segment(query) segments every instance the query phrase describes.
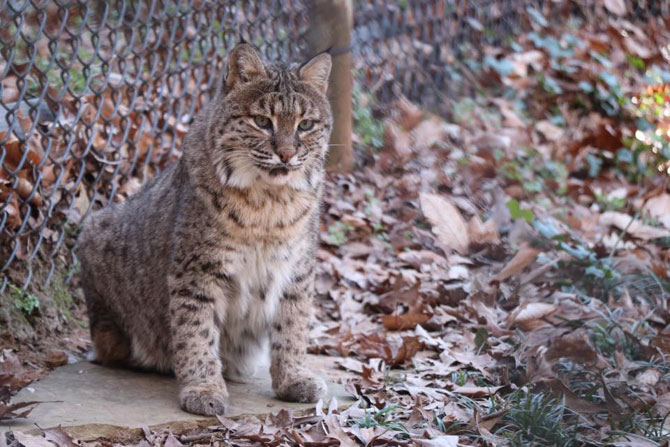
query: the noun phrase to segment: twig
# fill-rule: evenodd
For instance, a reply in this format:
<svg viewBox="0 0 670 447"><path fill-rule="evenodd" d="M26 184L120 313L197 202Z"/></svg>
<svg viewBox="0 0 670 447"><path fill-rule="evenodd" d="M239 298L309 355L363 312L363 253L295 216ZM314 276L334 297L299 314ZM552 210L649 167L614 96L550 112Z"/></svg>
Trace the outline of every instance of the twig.
<svg viewBox="0 0 670 447"><path fill-rule="evenodd" d="M618 246L623 237L627 232L629 228L635 220L639 217L640 211L638 210L626 226L621 232L612 249L608 259L611 262Z"/></svg>
<svg viewBox="0 0 670 447"><path fill-rule="evenodd" d="M205 433L190 435L181 435L180 437L180 441L185 442L192 442L196 441L209 440L213 437L218 433L221 433L219 432L207 432L209 433Z"/></svg>

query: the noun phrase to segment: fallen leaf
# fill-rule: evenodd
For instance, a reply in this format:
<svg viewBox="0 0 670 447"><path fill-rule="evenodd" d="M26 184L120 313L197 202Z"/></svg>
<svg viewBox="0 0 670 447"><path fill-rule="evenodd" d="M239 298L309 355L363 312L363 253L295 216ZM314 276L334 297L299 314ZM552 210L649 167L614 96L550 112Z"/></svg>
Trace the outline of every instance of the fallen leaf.
<svg viewBox="0 0 670 447"><path fill-rule="evenodd" d="M556 338L552 340L550 348L546 352L544 357L548 360L563 358L571 359L584 364L596 361L598 355L591 343L587 335L580 331L575 331Z"/></svg>
<svg viewBox="0 0 670 447"><path fill-rule="evenodd" d="M433 231L444 245L462 254L466 253L470 242L468 234L468 228L463 218L457 208L447 200L439 195L427 193L420 194L420 201L423 212L426 217L432 225Z"/></svg>
<svg viewBox="0 0 670 447"><path fill-rule="evenodd" d="M623 16L627 14L627 8L625 0L602 0L606 8L611 12L619 16Z"/></svg>
<svg viewBox="0 0 670 447"><path fill-rule="evenodd" d="M445 140L449 133L446 124L443 120L436 117L431 117L431 118L421 121L410 133L415 151L425 150Z"/></svg>
<svg viewBox="0 0 670 447"><path fill-rule="evenodd" d="M526 267L533 263L541 251L532 247L528 244L524 243L515 255L503 268L503 269L490 280L491 283L501 282L519 273Z"/></svg>
<svg viewBox="0 0 670 447"><path fill-rule="evenodd" d="M613 447L659 447L659 444L647 438L646 438L632 434L628 434L618 439L607 444Z"/></svg>
<svg viewBox="0 0 670 447"><path fill-rule="evenodd" d="M423 447L458 447L459 436L450 435L444 435L429 439L415 439L414 441L415 445Z"/></svg>
<svg viewBox="0 0 670 447"><path fill-rule="evenodd" d="M163 447L183 447L183 444L170 432L163 445Z"/></svg>
<svg viewBox="0 0 670 447"><path fill-rule="evenodd" d="M48 355L45 362L50 368L53 368L67 364L68 360L67 354L62 350L52 350Z"/></svg>
<svg viewBox="0 0 670 447"><path fill-rule="evenodd" d="M356 359L349 357L345 357L347 358L339 359L335 362L345 370L355 372L359 374L363 373L363 368L364 364Z"/></svg>
<svg viewBox="0 0 670 447"><path fill-rule="evenodd" d="M398 115L395 120L405 131L412 131L423 119L425 114L424 110L408 100L405 96L401 95L398 101L394 105Z"/></svg>
<svg viewBox="0 0 670 447"><path fill-rule="evenodd" d="M413 153L411 145L411 141L409 133L399 128L392 123L388 122L384 129L384 148L388 150L393 151L401 162L407 162Z"/></svg>
<svg viewBox="0 0 670 447"><path fill-rule="evenodd" d="M528 68L530 67L537 71L541 71L545 58L545 54L538 50L531 50L519 53L515 53L509 56L509 60L510 60L514 69L513 73L520 78L526 78L528 75Z"/></svg>
<svg viewBox="0 0 670 447"><path fill-rule="evenodd" d="M535 126L538 131L544 135L547 140L552 141L558 141L563 138L564 130L546 120L538 121Z"/></svg>
<svg viewBox="0 0 670 447"><path fill-rule="evenodd" d="M603 407L587 400L581 397L568 388L561 380L554 378L552 379L539 381L547 386L552 390L554 394L565 400L567 407L576 412L583 415L602 413L606 411Z"/></svg>
<svg viewBox="0 0 670 447"><path fill-rule="evenodd" d="M42 402L38 401L30 401L26 402L21 402L10 404L0 403L0 421L7 420L12 420L20 418L26 418L34 408L34 406ZM20 410L23 409L23 411L19 412L16 410Z"/></svg>
<svg viewBox="0 0 670 447"><path fill-rule="evenodd" d="M621 230L625 230L626 233L638 239L647 240L668 237L670 237L670 230L651 226L643 223L626 214L613 211L609 211L602 214L599 219L598 223L603 226L614 226Z"/></svg>
<svg viewBox="0 0 670 447"><path fill-rule="evenodd" d="M329 439L333 439L338 440L341 447L356 447L359 445L351 439L344 430L344 428L338 419L337 415L332 414L325 416L324 421L329 429Z"/></svg>
<svg viewBox="0 0 670 447"><path fill-rule="evenodd" d="M47 439L41 436L30 435L15 431L13 432L14 438L18 441L21 446L26 447L54 447L54 444L50 443Z"/></svg>
<svg viewBox="0 0 670 447"><path fill-rule="evenodd" d="M637 376L636 380L639 384L649 386L655 386L659 381L661 377L661 373L658 369L652 368L648 368Z"/></svg>
<svg viewBox="0 0 670 447"><path fill-rule="evenodd" d="M59 427L48 429L43 431L45 438L53 443L58 447L79 447L79 444L73 439L71 435L64 430L59 426Z"/></svg>
<svg viewBox="0 0 670 447"><path fill-rule="evenodd" d="M540 302L526 302L515 309L509 316L510 325L515 326L522 330L529 330L534 328L534 322L543 318L555 312L557 308L552 304Z"/></svg>
<svg viewBox="0 0 670 447"><path fill-rule="evenodd" d="M424 314L416 310L411 310L406 313L398 315L384 315L380 318L383 324L387 329L394 331L399 331L413 329L418 325L424 324L430 319L430 315Z"/></svg>
<svg viewBox="0 0 670 447"><path fill-rule="evenodd" d="M496 245L500 243L500 238L495 221L492 218L483 223L479 217L475 215L468 223L468 233L470 244L474 246L481 246L489 244Z"/></svg>
<svg viewBox="0 0 670 447"><path fill-rule="evenodd" d="M664 193L651 198L645 203L643 210L648 216L658 221L670 230L670 194Z"/></svg>
<svg viewBox="0 0 670 447"><path fill-rule="evenodd" d="M455 393L471 397L480 397L493 395L497 393L497 391L505 386L493 386L489 387L473 386L469 386L456 386L451 390Z"/></svg>

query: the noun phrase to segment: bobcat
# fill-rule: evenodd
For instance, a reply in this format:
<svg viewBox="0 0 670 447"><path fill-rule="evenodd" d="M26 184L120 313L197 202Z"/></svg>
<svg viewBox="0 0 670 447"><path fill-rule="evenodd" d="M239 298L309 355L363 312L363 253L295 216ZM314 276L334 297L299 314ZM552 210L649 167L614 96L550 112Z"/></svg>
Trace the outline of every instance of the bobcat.
<svg viewBox="0 0 670 447"><path fill-rule="evenodd" d="M264 63L254 47L241 42L229 54L225 79L218 95L195 120L185 140L184 156L124 203L112 205L93 214L84 227L78 243L83 288L86 299L96 360L100 363L175 373L180 385L180 405L188 412L209 415L225 413L228 397L224 377L242 381L253 374L253 364L269 338L271 384L279 399L313 403L326 393L325 382L304 368L314 277L315 252L318 238L319 208L332 117L326 93L331 66L331 55L322 52L298 68Z"/></svg>

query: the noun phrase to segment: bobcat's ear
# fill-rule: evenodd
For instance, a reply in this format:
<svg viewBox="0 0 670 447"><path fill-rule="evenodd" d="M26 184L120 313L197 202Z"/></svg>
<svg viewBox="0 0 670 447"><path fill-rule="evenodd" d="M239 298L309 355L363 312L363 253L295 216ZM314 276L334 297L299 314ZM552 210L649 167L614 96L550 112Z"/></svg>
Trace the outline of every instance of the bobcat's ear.
<svg viewBox="0 0 670 447"><path fill-rule="evenodd" d="M234 47L228 57L225 85L227 92L239 83L245 83L259 77L267 77L266 71L258 51L252 45L245 43L240 43Z"/></svg>
<svg viewBox="0 0 670 447"><path fill-rule="evenodd" d="M328 85L328 81L332 65L330 53L324 52L312 58L301 66L298 73L300 78L313 86L318 90L324 93L326 92Z"/></svg>

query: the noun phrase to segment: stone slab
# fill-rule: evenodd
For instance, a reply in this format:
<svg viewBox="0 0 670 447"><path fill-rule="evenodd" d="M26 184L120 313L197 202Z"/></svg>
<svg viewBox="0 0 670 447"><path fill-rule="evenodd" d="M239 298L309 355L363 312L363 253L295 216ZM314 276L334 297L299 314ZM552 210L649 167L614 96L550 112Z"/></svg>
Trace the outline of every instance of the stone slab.
<svg viewBox="0 0 670 447"><path fill-rule="evenodd" d="M28 431L38 427L47 428L58 426L69 427L86 425L94 427L98 424L132 428L178 422L202 421L205 417L184 412L178 406L178 386L174 377L121 369L107 368L87 362L81 362L59 367L44 379L23 389L11 402L32 401L43 401L32 412L28 418L12 421L0 422L0 431L11 430ZM264 373L249 383L243 384L228 382L231 406L227 416L247 414L269 414L285 408L297 411L313 408L314 404L289 403L278 400L272 392L267 368L262 368ZM347 374L335 365L336 358L308 356L308 367L328 381L329 397L336 397L340 403L350 400L343 389Z"/></svg>

